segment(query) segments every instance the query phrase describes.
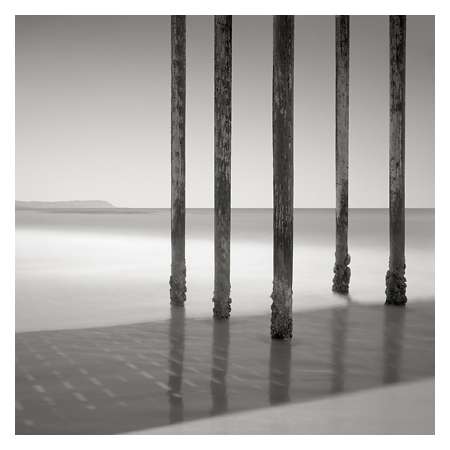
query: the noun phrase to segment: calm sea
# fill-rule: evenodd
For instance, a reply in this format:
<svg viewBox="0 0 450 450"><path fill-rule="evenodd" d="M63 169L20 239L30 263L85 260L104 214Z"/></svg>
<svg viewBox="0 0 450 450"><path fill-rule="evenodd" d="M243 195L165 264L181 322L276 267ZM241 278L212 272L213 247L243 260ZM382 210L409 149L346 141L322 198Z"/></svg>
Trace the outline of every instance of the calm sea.
<svg viewBox="0 0 450 450"><path fill-rule="evenodd" d="M160 320L169 318L170 234L170 209L113 209L109 210L60 210L16 211L16 331L74 328ZM270 311L272 279L272 210L239 209L232 212L231 263L232 315L266 314ZM334 210L302 210L295 210L294 227L294 310L315 309L341 304L347 300L331 293L334 258ZM388 211L379 209L350 210L349 219L349 252L351 256L351 302L384 304L384 280L388 262ZM187 292L186 317L206 317L212 314L213 271L213 211L205 209L187 210L186 225ZM406 270L408 302L434 300L434 210L413 209L406 212Z"/></svg>

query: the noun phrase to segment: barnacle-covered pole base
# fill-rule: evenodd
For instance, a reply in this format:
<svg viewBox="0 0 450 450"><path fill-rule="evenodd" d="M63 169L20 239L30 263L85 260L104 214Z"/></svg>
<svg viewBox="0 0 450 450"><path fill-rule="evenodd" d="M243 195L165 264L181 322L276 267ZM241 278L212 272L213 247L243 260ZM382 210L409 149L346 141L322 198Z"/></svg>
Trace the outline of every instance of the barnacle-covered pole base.
<svg viewBox="0 0 450 450"><path fill-rule="evenodd" d="M232 299L229 297L230 289L227 290L223 290L219 292L215 291L214 294L213 301L214 305L213 310L213 317L217 319L227 319L230 317Z"/></svg>
<svg viewBox="0 0 450 450"><path fill-rule="evenodd" d="M386 274L386 291L385 289L386 297L386 304L401 306L406 304L407 300L406 293L406 285L405 270L406 266L404 266L403 270L398 270L394 271L388 270Z"/></svg>
<svg viewBox="0 0 450 450"><path fill-rule="evenodd" d="M271 316L271 337L275 339L290 339L292 336L293 327L292 312L292 288L286 283L274 282L273 291L271 295L273 302L271 308L272 313Z"/></svg>
<svg viewBox="0 0 450 450"><path fill-rule="evenodd" d="M172 272L169 283L170 285L170 301L171 305L178 306L184 306L186 299L186 290L187 292L186 283L186 268L185 264L179 265L175 267L172 263Z"/></svg>
<svg viewBox="0 0 450 450"><path fill-rule="evenodd" d="M347 254L342 262L336 262L334 266L334 275L332 289L333 292L341 294L347 294L349 291L349 285L351 273L351 270L349 266L350 262L350 256L351 255ZM337 259L337 253L336 255L336 261Z"/></svg>

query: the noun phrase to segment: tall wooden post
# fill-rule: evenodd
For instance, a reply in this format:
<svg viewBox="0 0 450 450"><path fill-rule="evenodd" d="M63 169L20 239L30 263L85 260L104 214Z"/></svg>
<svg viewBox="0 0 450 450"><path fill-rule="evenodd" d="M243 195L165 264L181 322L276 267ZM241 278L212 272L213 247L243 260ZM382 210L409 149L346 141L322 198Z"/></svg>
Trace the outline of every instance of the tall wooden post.
<svg viewBox="0 0 450 450"><path fill-rule="evenodd" d="M386 304L403 305L408 301L406 295L405 260L405 67L406 45L406 16L390 16L390 120L389 167L389 205L390 227L390 246L389 269L386 275Z"/></svg>
<svg viewBox="0 0 450 450"><path fill-rule="evenodd" d="M186 276L185 253L185 114L186 58L186 35L185 16L171 16L171 23L171 241L172 253L170 287L170 298L173 305L183 306L186 299Z"/></svg>
<svg viewBox="0 0 450 450"><path fill-rule="evenodd" d="M229 318L231 309L230 286L230 230L231 208L231 91L232 69L232 16L215 16L214 39L214 155L215 159L214 172L214 203L215 209L214 224L215 256L214 289L213 300L214 304L213 313L215 318L224 319Z"/></svg>
<svg viewBox="0 0 450 450"><path fill-rule="evenodd" d="M292 292L293 258L293 93L294 71L294 16L273 16L273 97L272 110L273 132L273 194L274 198L273 221L273 285L272 298L271 337L284 339L292 337Z"/></svg>
<svg viewBox="0 0 450 450"><path fill-rule="evenodd" d="M338 293L348 293L351 270L348 266L350 262L350 256L348 252L348 154L349 132L349 16L336 16L335 21L336 70L335 87L336 91L335 96L335 136L336 180L336 244L334 274L332 290Z"/></svg>

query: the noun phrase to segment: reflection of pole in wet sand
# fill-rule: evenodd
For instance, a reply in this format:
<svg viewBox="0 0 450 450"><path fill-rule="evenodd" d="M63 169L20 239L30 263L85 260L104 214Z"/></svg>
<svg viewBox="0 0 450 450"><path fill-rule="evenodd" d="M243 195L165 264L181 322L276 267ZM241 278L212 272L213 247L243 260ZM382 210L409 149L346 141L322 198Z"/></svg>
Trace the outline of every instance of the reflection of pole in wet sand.
<svg viewBox="0 0 450 450"><path fill-rule="evenodd" d="M168 393L169 399L169 422L172 423L183 421L183 405L182 388L183 366L184 350L185 328L185 311L183 307L172 306L169 330L170 345L168 367L169 365L169 372L168 385L170 389Z"/></svg>
<svg viewBox="0 0 450 450"><path fill-rule="evenodd" d="M287 402L290 400L289 394L290 382L291 360L291 342L280 340L271 340L270 357L269 400L271 405Z"/></svg>
<svg viewBox="0 0 450 450"><path fill-rule="evenodd" d="M403 308L397 308L387 305L385 306L384 313L384 347L383 360L384 366L383 379L383 383L394 383L399 381L400 377L400 370L403 348L404 327L405 315L407 311Z"/></svg>
<svg viewBox="0 0 450 450"><path fill-rule="evenodd" d="M213 320L213 335L212 358L211 383L212 408L211 415L214 415L226 412L228 408L228 404L226 384L226 377L228 365L229 339L229 320Z"/></svg>
<svg viewBox="0 0 450 450"><path fill-rule="evenodd" d="M333 310L332 319L332 327L333 331L332 342L332 376L331 393L337 393L344 391L345 375L345 352L347 329L349 309L348 307L343 307L341 308L337 308Z"/></svg>

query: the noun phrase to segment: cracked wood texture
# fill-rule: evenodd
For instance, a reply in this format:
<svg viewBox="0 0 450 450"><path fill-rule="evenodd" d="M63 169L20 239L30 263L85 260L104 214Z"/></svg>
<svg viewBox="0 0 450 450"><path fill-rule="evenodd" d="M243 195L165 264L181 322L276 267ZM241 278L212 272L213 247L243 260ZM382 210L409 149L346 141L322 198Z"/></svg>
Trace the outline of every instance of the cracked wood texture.
<svg viewBox="0 0 450 450"><path fill-rule="evenodd" d="M349 16L336 16L335 21L336 69L335 87L336 91L335 114L335 133L336 183L336 244L334 274L332 290L338 293L348 293L350 277L350 256L348 252L348 160L349 126Z"/></svg>
<svg viewBox="0 0 450 450"><path fill-rule="evenodd" d="M214 224L215 258L213 312L214 318L225 319L229 318L231 309L230 286L230 232L231 210L231 100L232 66L232 16L215 16L214 25L214 161L214 203L215 209Z"/></svg>
<svg viewBox="0 0 450 450"><path fill-rule="evenodd" d="M390 16L389 20L390 48L390 125L389 162L389 205L390 227L390 247L389 268L386 275L386 304L402 305L406 304L405 251L405 68L406 46L406 16Z"/></svg>
<svg viewBox="0 0 450 450"><path fill-rule="evenodd" d="M185 16L171 16L171 23L171 245L172 253L170 287L170 294L171 304L182 306L186 299L186 276L185 253L185 105L186 83L186 35Z"/></svg>
<svg viewBox="0 0 450 450"><path fill-rule="evenodd" d="M274 275L272 296L271 335L274 338L284 339L292 337L292 282L293 260L293 94L294 72L294 16L273 16L273 100L272 106L273 134L273 270Z"/></svg>

